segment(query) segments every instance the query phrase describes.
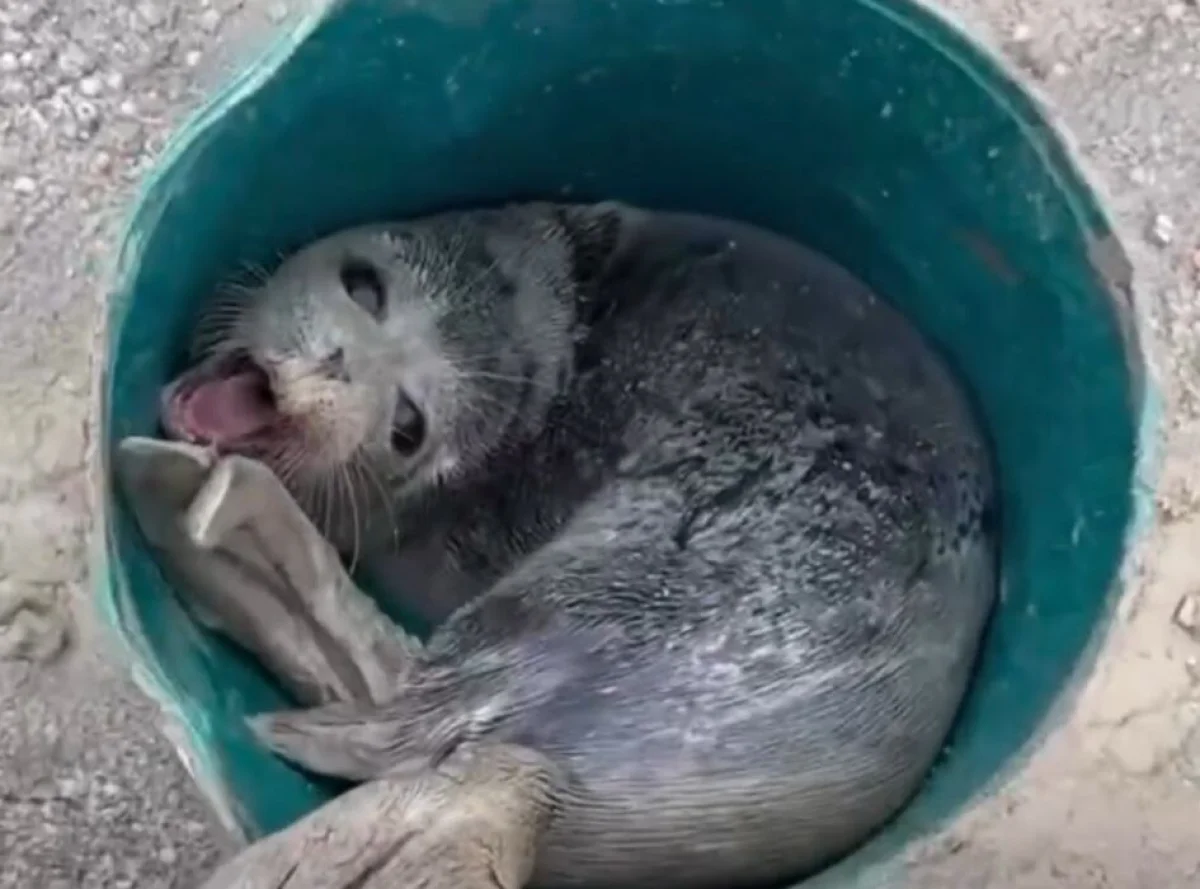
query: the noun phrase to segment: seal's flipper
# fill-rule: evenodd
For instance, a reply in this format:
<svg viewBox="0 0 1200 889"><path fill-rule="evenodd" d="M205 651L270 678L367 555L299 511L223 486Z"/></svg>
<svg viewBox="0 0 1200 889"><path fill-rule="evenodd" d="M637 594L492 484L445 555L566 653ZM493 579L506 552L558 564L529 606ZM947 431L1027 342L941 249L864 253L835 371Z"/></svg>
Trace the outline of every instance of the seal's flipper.
<svg viewBox="0 0 1200 889"><path fill-rule="evenodd" d="M511 706L511 690L507 688L504 673L466 678L457 669L415 669L405 686L390 701L379 704L345 701L314 708L262 714L249 719L250 727L261 743L280 756L315 773L356 781L367 781L389 773L429 767L462 744L484 736L496 718Z"/></svg>
<svg viewBox="0 0 1200 889"><path fill-rule="evenodd" d="M275 475L265 465L240 456L217 459L209 450L186 444L131 437L119 443L115 461L116 476L148 541L161 553L164 572L171 576L199 617L255 655L301 703L312 706L337 701L381 701L391 696L410 666L416 646L352 583L331 544L320 535Z"/></svg>
<svg viewBox="0 0 1200 889"><path fill-rule="evenodd" d="M521 889L531 876L539 834L553 816L560 775L548 759L526 748L503 745L461 747L436 768L401 777L383 777L349 791L287 829L254 844L215 872L201 889L390 889L413 886L429 889Z"/></svg>
<svg viewBox="0 0 1200 889"><path fill-rule="evenodd" d="M365 707L353 702L342 702L308 710L262 714L248 719L251 730L261 743L276 754L314 773L354 781L369 781L411 762L416 769L428 767L437 757L437 742L431 740L431 748L415 751L406 750L392 742L402 734L395 720L374 707Z"/></svg>

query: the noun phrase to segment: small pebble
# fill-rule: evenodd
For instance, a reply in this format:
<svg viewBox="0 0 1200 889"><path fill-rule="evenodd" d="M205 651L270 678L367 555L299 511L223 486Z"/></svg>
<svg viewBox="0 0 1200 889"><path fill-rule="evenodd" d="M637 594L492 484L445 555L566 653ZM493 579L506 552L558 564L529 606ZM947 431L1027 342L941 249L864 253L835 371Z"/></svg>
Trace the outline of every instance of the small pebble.
<svg viewBox="0 0 1200 889"><path fill-rule="evenodd" d="M80 47L74 44L69 44L59 55L57 59L57 66L62 73L71 77L77 77L83 74L90 64L88 57Z"/></svg>
<svg viewBox="0 0 1200 889"><path fill-rule="evenodd" d="M1168 4L1163 11L1168 21L1175 22L1179 21L1186 15L1187 9L1185 4L1181 2L1177 2Z"/></svg>
<svg viewBox="0 0 1200 889"><path fill-rule="evenodd" d="M1200 640L1200 596L1192 593L1183 597L1176 608L1173 619L1176 624L1190 635Z"/></svg>
<svg viewBox="0 0 1200 889"><path fill-rule="evenodd" d="M1028 25L1023 23L1015 26L1012 32L1012 40L1018 43L1025 43L1032 40L1033 34L1032 28Z"/></svg>
<svg viewBox="0 0 1200 889"><path fill-rule="evenodd" d="M1159 246L1167 246L1171 244L1174 238L1175 228L1173 220L1165 214L1156 214L1152 220L1149 232L1151 242Z"/></svg>
<svg viewBox="0 0 1200 889"><path fill-rule="evenodd" d="M199 20L201 27L208 32L215 32L220 25L221 21L221 15L219 11L215 9L208 9L200 15Z"/></svg>
<svg viewBox="0 0 1200 889"><path fill-rule="evenodd" d="M100 113L98 108L93 102L86 100L81 100L75 103L75 113L80 122L88 124L95 124L99 119Z"/></svg>
<svg viewBox="0 0 1200 889"><path fill-rule="evenodd" d="M145 24L154 29L163 23L163 16L156 3L150 2L145 2L138 5L137 10L139 16Z"/></svg>
<svg viewBox="0 0 1200 889"><path fill-rule="evenodd" d="M1030 73L1039 80L1045 79L1049 73L1049 64L1043 53L1034 43L1032 39L1027 41L1013 41L1010 50L1017 65Z"/></svg>
<svg viewBox="0 0 1200 889"><path fill-rule="evenodd" d="M283 3L272 3L267 8L267 15L270 20L275 23L280 23L287 17L288 13L287 6Z"/></svg>
<svg viewBox="0 0 1200 889"><path fill-rule="evenodd" d="M0 55L0 72L9 73L17 71L20 67L20 63L15 53L10 52L6 52Z"/></svg>
<svg viewBox="0 0 1200 889"><path fill-rule="evenodd" d="M13 190L20 194L33 194L36 190L36 182L30 177L22 175L15 178L12 185Z"/></svg>
<svg viewBox="0 0 1200 889"><path fill-rule="evenodd" d="M102 91L102 83L99 77L93 76L89 76L82 79L79 84L79 89L82 94L90 98L96 97Z"/></svg>
<svg viewBox="0 0 1200 889"><path fill-rule="evenodd" d="M197 50L191 50L186 53L184 59L186 66L190 68L194 68L198 66L202 59L202 53Z"/></svg>

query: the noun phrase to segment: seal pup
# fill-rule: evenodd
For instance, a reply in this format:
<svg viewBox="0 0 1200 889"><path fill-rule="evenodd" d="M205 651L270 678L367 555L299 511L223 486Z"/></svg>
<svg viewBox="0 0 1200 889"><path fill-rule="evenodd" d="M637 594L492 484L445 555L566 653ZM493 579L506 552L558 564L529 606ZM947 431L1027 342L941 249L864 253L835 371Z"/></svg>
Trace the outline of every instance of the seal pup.
<svg viewBox="0 0 1200 889"><path fill-rule="evenodd" d="M297 253L206 333L207 353L163 392L163 424L171 436L258 460L275 472L336 544L438 628L399 670L396 695L385 702L353 700L255 719L258 735L279 754L316 772L369 783L339 801L399 785L401 813L428 812L416 788L465 760L502 763L507 806L468 819L475 853L446 885L725 889L805 876L858 844L909 800L941 747L963 695L995 590L994 494L988 454L965 400L943 365L906 322L842 269L790 241L738 223L624 207L532 204L360 228L325 239ZM416 816L396 828L387 861L419 864L435 845L400 841L431 828ZM305 843L293 841L276 859L294 869ZM311 838L322 813L295 828ZM514 749L537 766L510 767ZM474 777L460 792L497 785ZM475 811L464 801L443 812Z"/></svg>

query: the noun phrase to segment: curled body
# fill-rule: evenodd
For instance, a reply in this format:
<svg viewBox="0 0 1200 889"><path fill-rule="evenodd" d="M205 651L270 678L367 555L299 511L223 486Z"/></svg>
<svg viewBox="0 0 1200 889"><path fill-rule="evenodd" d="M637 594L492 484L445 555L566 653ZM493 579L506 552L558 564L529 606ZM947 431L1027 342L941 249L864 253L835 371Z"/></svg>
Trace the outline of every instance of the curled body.
<svg viewBox="0 0 1200 889"><path fill-rule="evenodd" d="M911 798L941 747L965 690L996 587L995 501L988 452L962 394L936 355L903 319L845 271L790 241L738 223L617 206L530 204L350 230L303 249L205 330L201 359L164 393L164 425L173 436L258 458L283 480L314 521L398 609L432 625L384 701L342 701L262 718L256 728L273 749L316 771L363 781L435 767L457 751L495 744L544 756L555 777L537 779L539 825L526 879L549 889L728 889L805 875L860 843Z"/></svg>

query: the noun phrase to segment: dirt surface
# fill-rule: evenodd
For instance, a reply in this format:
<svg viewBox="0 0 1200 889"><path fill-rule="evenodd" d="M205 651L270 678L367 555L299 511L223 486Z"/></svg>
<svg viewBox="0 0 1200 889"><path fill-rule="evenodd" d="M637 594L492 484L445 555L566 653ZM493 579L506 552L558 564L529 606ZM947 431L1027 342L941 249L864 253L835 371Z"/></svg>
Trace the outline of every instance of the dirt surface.
<svg viewBox="0 0 1200 889"><path fill-rule="evenodd" d="M151 889L192 886L229 847L156 727L157 717L112 657L88 610L85 585L91 356L103 265L132 189L174 123L290 9L272 0L4 0L0 8L0 764L0 887ZM950 0L950 11L1020 68L1067 128L1085 164L1110 196L1138 272L1137 297L1159 347L1152 356L1167 398L1165 471L1159 485L1157 527L1130 568L1129 590L1094 672L1060 727L998 796L976 807L913 855L909 883L915 889L1125 889L1200 886L1200 605L1196 545L1200 540L1200 44L1200 12L1196 0Z"/></svg>

